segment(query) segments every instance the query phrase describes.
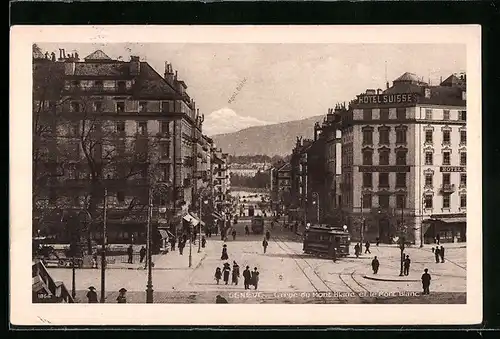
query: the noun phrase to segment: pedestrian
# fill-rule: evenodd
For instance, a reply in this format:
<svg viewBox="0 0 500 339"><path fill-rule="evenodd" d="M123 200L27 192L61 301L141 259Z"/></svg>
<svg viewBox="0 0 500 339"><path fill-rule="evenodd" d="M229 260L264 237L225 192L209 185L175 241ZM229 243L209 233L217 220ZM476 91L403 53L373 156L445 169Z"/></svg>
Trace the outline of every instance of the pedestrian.
<svg viewBox="0 0 500 339"><path fill-rule="evenodd" d="M140 250L140 262L141 264L144 260L146 253L146 249L143 245Z"/></svg>
<svg viewBox="0 0 500 339"><path fill-rule="evenodd" d="M201 247L204 248L205 248L206 244L206 240L205 236L202 236L201 243Z"/></svg>
<svg viewBox="0 0 500 339"><path fill-rule="evenodd" d="M380 239L378 236L376 239L376 246L379 247Z"/></svg>
<svg viewBox="0 0 500 339"><path fill-rule="evenodd" d="M262 244L264 253L266 253L267 248L268 246L268 242L266 238L264 238Z"/></svg>
<svg viewBox="0 0 500 339"><path fill-rule="evenodd" d="M218 285L219 283L219 282L222 277L222 273L220 267L217 267L215 273L215 275L214 276L217 283Z"/></svg>
<svg viewBox="0 0 500 339"><path fill-rule="evenodd" d="M244 285L245 290L249 289L249 286L251 282L251 274L249 268L249 266L246 266L245 270L243 271Z"/></svg>
<svg viewBox="0 0 500 339"><path fill-rule="evenodd" d="M367 253L371 254L370 249L369 250L370 246L370 242L368 240L365 245L365 254Z"/></svg>
<svg viewBox="0 0 500 339"><path fill-rule="evenodd" d="M128 256L128 263L132 264L133 262L133 247L134 246L130 245L127 250Z"/></svg>
<svg viewBox="0 0 500 339"><path fill-rule="evenodd" d="M437 245L440 245L440 236L439 232L436 236L436 241Z"/></svg>
<svg viewBox="0 0 500 339"><path fill-rule="evenodd" d="M334 244L330 244L329 249L329 257L332 258L333 262L336 262L336 252L337 250Z"/></svg>
<svg viewBox="0 0 500 339"><path fill-rule="evenodd" d="M410 265L411 261L408 254L406 257L403 262L403 274L406 276L410 275L409 274Z"/></svg>
<svg viewBox="0 0 500 339"><path fill-rule="evenodd" d="M274 230L274 221L271 221L271 229Z"/></svg>
<svg viewBox="0 0 500 339"><path fill-rule="evenodd" d="M92 256L92 268L98 268L98 257L97 250L94 250Z"/></svg>
<svg viewBox="0 0 500 339"><path fill-rule="evenodd" d="M235 229L233 229L232 233L232 237L234 241L236 237L236 233L237 234Z"/></svg>
<svg viewBox="0 0 500 339"><path fill-rule="evenodd" d="M249 235L250 233L249 234L249 229L248 225L245 225L245 235Z"/></svg>
<svg viewBox="0 0 500 339"><path fill-rule="evenodd" d="M359 244L357 244L354 246L354 250L356 258L358 258L360 253L359 254L360 250Z"/></svg>
<svg viewBox="0 0 500 339"><path fill-rule="evenodd" d="M267 230L265 236L268 241L270 240L270 234L269 230Z"/></svg>
<svg viewBox="0 0 500 339"><path fill-rule="evenodd" d="M183 255L183 251L185 246L185 242L181 239L179 239L178 250L179 248L179 254L182 255Z"/></svg>
<svg viewBox="0 0 500 339"><path fill-rule="evenodd" d="M223 268L223 278L226 285L228 284L229 280L229 276L231 269L229 263L224 263Z"/></svg>
<svg viewBox="0 0 500 339"><path fill-rule="evenodd" d="M379 261L377 257L378 256L375 256L371 263L372 267L373 273L376 274L378 273L379 265Z"/></svg>
<svg viewBox="0 0 500 339"><path fill-rule="evenodd" d="M91 286L88 288L89 290L86 295L87 299L88 299L88 303L98 303L97 292L96 294L95 287L93 286Z"/></svg>
<svg viewBox="0 0 500 339"><path fill-rule="evenodd" d="M119 291L119 294L116 300L117 300L118 303L127 303L126 294L127 290L125 288L121 288Z"/></svg>
<svg viewBox="0 0 500 339"><path fill-rule="evenodd" d="M424 273L421 278L422 282L423 290L423 294L428 294L430 293L429 289L431 280L431 277L429 273L427 268L425 268L424 271Z"/></svg>
<svg viewBox="0 0 500 339"><path fill-rule="evenodd" d="M228 245L224 244L222 250L221 260L227 260L228 258L227 250L227 246Z"/></svg>
<svg viewBox="0 0 500 339"><path fill-rule="evenodd" d="M433 246L431 249L432 253L436 252L435 251L435 248Z"/></svg>
<svg viewBox="0 0 500 339"><path fill-rule="evenodd" d="M227 300L220 295L217 295L216 298L216 304L227 304L228 302Z"/></svg>
<svg viewBox="0 0 500 339"><path fill-rule="evenodd" d="M234 261L233 260L232 278L232 283L235 283L233 284L238 285L238 281L240 276L240 273L238 264Z"/></svg>
<svg viewBox="0 0 500 339"><path fill-rule="evenodd" d="M435 258L436 263L439 263L440 261L440 251L439 247L436 247L435 252L434 250Z"/></svg>
<svg viewBox="0 0 500 339"><path fill-rule="evenodd" d="M251 274L252 286L253 284L255 291L258 288L259 276L260 273L258 272L257 267L255 267Z"/></svg>
<svg viewBox="0 0 500 339"><path fill-rule="evenodd" d="M445 250L443 246L441 246L439 252L439 254L441 258L441 263L444 263L444 256Z"/></svg>
<svg viewBox="0 0 500 339"><path fill-rule="evenodd" d="M171 239L171 250L174 251L175 251L175 248L177 240L175 236L174 235Z"/></svg>

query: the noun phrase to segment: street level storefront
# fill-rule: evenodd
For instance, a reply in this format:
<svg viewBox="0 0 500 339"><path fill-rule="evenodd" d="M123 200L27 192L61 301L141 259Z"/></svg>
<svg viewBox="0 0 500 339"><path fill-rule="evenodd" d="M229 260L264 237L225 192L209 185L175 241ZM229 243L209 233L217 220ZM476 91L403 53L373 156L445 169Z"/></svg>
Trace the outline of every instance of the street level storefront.
<svg viewBox="0 0 500 339"><path fill-rule="evenodd" d="M466 242L466 214L458 214L456 215L432 215L429 219L425 220L424 227L424 242L432 245L439 234L440 242L444 243L461 242Z"/></svg>

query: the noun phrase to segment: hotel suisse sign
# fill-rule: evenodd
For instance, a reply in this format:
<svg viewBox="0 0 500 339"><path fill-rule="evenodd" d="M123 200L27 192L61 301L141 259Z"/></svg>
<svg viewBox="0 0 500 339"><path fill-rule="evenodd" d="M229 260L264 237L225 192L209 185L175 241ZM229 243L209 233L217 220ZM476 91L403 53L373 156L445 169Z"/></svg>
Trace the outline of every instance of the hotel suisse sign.
<svg viewBox="0 0 500 339"><path fill-rule="evenodd" d="M365 165L363 166L359 166L359 172L410 172L410 166L400 165L392 166L388 165L386 166L382 165L376 166L369 166Z"/></svg>
<svg viewBox="0 0 500 339"><path fill-rule="evenodd" d="M417 94L413 93L402 93L398 94L388 94L366 95L359 95L356 103L364 105L371 104L400 104L417 103Z"/></svg>
<svg viewBox="0 0 500 339"><path fill-rule="evenodd" d="M466 167L464 166L444 166L440 167L440 172L466 172Z"/></svg>

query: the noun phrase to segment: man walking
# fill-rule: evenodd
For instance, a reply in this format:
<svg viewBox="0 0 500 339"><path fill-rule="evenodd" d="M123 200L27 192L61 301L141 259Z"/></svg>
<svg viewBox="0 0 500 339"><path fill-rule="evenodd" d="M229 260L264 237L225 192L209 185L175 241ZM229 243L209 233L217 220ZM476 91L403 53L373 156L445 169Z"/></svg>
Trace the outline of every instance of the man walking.
<svg viewBox="0 0 500 339"><path fill-rule="evenodd" d="M140 262L141 264L144 260L146 253L146 249L143 245L140 250Z"/></svg>
<svg viewBox="0 0 500 339"><path fill-rule="evenodd" d="M258 288L259 276L260 273L258 271L256 266L254 269L255 270L251 272L251 277L252 283L254 286L255 291Z"/></svg>
<svg viewBox="0 0 500 339"><path fill-rule="evenodd" d="M379 265L379 259L378 261L377 256L375 256L371 263L372 267L373 273L376 274L378 273Z"/></svg>
<svg viewBox="0 0 500 339"><path fill-rule="evenodd" d="M267 248L268 246L268 242L266 238L264 238L262 244L264 253L266 253Z"/></svg>
<svg viewBox="0 0 500 339"><path fill-rule="evenodd" d="M430 292L429 289L430 285L431 277L429 273L427 268L425 268L424 271L424 273L421 278L422 282L423 290L423 294L427 294L427 296Z"/></svg>
<svg viewBox="0 0 500 339"><path fill-rule="evenodd" d="M249 266L246 266L245 270L243 272L244 284L244 288L245 290L249 289L250 282L251 278L251 274L249 268Z"/></svg>
<svg viewBox="0 0 500 339"><path fill-rule="evenodd" d="M440 251L439 247L436 246L436 248L434 252L435 258L436 263L439 263L440 261Z"/></svg>
<svg viewBox="0 0 500 339"><path fill-rule="evenodd" d="M371 254L370 249L369 250L370 246L370 242L368 240L365 245L365 254L367 253Z"/></svg>
<svg viewBox="0 0 500 339"><path fill-rule="evenodd" d="M441 246L439 252L440 257L441 259L441 263L444 263L444 256L445 250L443 246Z"/></svg>
<svg viewBox="0 0 500 339"><path fill-rule="evenodd" d="M128 256L128 263L132 264L133 262L133 246L131 245L130 244L127 250Z"/></svg>
<svg viewBox="0 0 500 339"><path fill-rule="evenodd" d="M406 258L404 259L403 266L404 269L403 272L405 276L408 276L409 274L410 265L411 261L408 254L407 256L406 254Z"/></svg>

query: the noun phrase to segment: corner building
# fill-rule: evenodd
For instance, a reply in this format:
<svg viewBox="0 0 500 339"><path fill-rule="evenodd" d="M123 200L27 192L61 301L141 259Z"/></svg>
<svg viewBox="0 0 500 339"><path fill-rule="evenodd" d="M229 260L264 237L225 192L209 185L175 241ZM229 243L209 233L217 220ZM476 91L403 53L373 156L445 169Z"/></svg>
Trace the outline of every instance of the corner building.
<svg viewBox="0 0 500 339"><path fill-rule="evenodd" d="M356 98L342 114L342 214L354 238L373 241L378 237L381 242L389 242L392 237L401 236L417 244L433 242L438 234L442 242L465 241L466 219L466 74L451 75L437 86L432 86L418 79L414 74L406 73L393 82L393 86L384 90L368 90Z"/></svg>

